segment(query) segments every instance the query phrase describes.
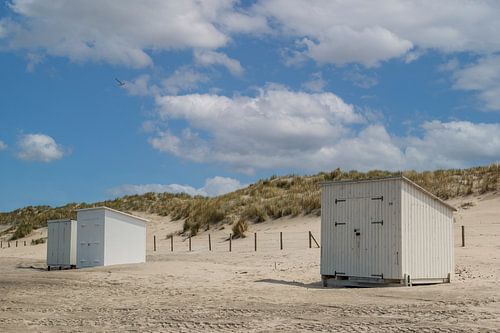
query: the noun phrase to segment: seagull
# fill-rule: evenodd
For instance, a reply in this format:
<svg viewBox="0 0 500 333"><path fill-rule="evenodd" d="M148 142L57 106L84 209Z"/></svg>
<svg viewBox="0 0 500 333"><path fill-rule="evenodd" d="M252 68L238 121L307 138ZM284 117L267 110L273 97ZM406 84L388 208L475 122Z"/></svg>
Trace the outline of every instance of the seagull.
<svg viewBox="0 0 500 333"><path fill-rule="evenodd" d="M118 80L120 79L115 78L116 82L117 80L118 86L120 86L121 87L125 85L125 82Z"/></svg>

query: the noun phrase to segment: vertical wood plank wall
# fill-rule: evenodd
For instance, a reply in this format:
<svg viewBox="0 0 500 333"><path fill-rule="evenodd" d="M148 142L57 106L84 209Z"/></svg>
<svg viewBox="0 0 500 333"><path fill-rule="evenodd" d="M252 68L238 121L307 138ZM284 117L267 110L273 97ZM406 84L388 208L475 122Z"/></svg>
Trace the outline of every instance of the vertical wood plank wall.
<svg viewBox="0 0 500 333"><path fill-rule="evenodd" d="M400 216L401 208L400 204L401 182L398 178L376 181L364 181L344 183L324 183L322 190L322 213L321 236L322 241L321 270L321 275L333 275L340 272L350 276L369 277L383 274L384 278L401 279L401 252L400 247L401 241ZM355 236L354 228L360 229L361 236ZM370 223L383 220L383 225ZM371 200L373 198L383 196L383 200ZM347 200L344 202L335 203L335 199ZM335 222L343 224L335 226Z"/></svg>
<svg viewBox="0 0 500 333"><path fill-rule="evenodd" d="M409 274L412 279L421 279L446 278L449 273L454 274L453 246L453 212L437 200L416 187L406 182L402 182L402 221L403 273Z"/></svg>

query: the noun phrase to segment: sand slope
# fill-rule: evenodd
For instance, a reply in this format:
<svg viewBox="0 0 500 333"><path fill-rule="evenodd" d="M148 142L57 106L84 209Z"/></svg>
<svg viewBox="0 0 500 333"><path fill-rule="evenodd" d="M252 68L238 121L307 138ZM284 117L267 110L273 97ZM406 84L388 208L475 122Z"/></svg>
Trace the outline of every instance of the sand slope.
<svg viewBox="0 0 500 333"><path fill-rule="evenodd" d="M309 249L307 234L309 230L319 239L320 218L281 219L251 226L249 237L233 241L230 253L227 239L230 229L211 230L192 238L192 252L188 252L188 240L175 236L174 252L170 252L170 241L164 236L182 228L182 222L172 222L167 218L151 216L153 220L148 229L148 260L146 264L105 267L81 270L48 272L44 270L45 245L30 246L0 250L0 332L74 332L107 331L156 332L165 331L180 332L233 331L266 332L333 332L413 332L428 331L451 332L500 331L500 194L480 198L465 198L451 202L457 206L469 201L475 203L471 208L459 210L456 215L456 280L451 284L413 287L326 289L320 287L319 264L319 248ZM466 225L467 246L461 249L459 229L460 224ZM157 235L158 251L152 252L152 235ZM253 232L257 232L258 251L254 252ZM208 232L213 242L212 252L208 252ZM279 249L279 232L283 233L283 250Z"/></svg>

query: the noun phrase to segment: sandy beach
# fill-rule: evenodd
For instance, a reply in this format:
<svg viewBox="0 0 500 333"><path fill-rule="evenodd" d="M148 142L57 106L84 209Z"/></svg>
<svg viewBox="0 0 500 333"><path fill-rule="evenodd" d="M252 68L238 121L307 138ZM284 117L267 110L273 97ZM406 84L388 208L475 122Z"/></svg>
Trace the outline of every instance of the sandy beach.
<svg viewBox="0 0 500 333"><path fill-rule="evenodd" d="M453 283L428 286L371 288L322 288L319 273L320 249L308 245L309 230L319 242L320 217L287 218L251 225L247 238L232 241L230 253L227 239L231 228L206 231L192 238L192 252L188 250L188 240L178 236L174 236L174 252L166 236L181 229L182 221L171 222L168 218L137 213L153 220L148 227L148 263L75 270L45 271L46 244L23 246L24 239L19 240L19 246L0 249L0 332L163 332L205 332L209 331L284 332L492 332L500 329L500 194L486 196L456 199L450 202L457 207L472 201L472 206L458 211L455 216L455 252L456 274ZM461 248L460 225L466 226L466 246ZM42 237L47 230L40 229L25 240ZM153 251L153 235L157 237L157 251ZM208 233L212 239L212 251L208 250ZM283 235L283 250L280 250L279 232ZM257 252L253 233L257 233Z"/></svg>

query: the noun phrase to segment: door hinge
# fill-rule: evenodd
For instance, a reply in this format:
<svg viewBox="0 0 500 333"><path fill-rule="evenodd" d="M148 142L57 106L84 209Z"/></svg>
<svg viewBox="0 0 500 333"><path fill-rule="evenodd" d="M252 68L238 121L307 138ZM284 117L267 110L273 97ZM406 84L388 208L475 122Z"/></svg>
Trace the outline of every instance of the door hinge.
<svg viewBox="0 0 500 333"><path fill-rule="evenodd" d="M343 222L335 222L335 226L340 225L344 225L347 223Z"/></svg>
<svg viewBox="0 0 500 333"><path fill-rule="evenodd" d="M371 224L379 224L383 225L383 220L379 221L372 221Z"/></svg>
<svg viewBox="0 0 500 333"><path fill-rule="evenodd" d="M337 204L339 202L344 202L347 200L345 199L335 199L335 204Z"/></svg>
<svg viewBox="0 0 500 333"><path fill-rule="evenodd" d="M380 197L372 197L371 200L379 200L383 201L383 196L378 196Z"/></svg>

